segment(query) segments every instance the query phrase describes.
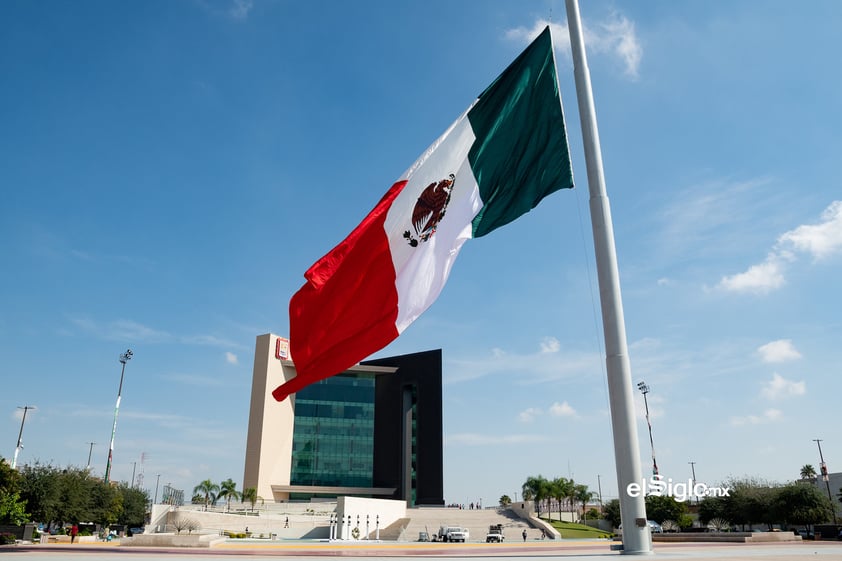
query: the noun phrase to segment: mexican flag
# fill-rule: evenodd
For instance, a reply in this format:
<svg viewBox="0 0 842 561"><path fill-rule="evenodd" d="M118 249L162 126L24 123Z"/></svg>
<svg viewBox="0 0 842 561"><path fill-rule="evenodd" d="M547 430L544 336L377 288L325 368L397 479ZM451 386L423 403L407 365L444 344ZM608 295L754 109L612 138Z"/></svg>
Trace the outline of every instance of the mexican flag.
<svg viewBox="0 0 842 561"><path fill-rule="evenodd" d="M573 187L572 172L549 27L539 36L409 168L349 236L305 272L306 283L290 300L290 345L297 376L272 392L278 401L308 385L341 372L389 344L432 304L442 290L464 241L487 234L530 211L546 196L560 189Z"/></svg>

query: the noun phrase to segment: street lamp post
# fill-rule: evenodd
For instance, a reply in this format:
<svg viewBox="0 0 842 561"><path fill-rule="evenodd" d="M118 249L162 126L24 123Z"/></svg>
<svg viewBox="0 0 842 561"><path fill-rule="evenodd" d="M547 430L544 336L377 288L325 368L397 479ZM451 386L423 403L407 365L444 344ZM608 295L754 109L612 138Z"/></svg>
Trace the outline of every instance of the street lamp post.
<svg viewBox="0 0 842 561"><path fill-rule="evenodd" d="M11 466L12 469L15 469L19 453L22 448L22 435L27 412L28 410L36 408L34 406L30 406L25 406L17 408L23 410L23 414L18 438L16 448L14 454L13 460Z"/></svg>
<svg viewBox="0 0 842 561"><path fill-rule="evenodd" d="M104 480L106 484L109 483L115 437L121 396L122 387L126 364L133 357L133 353L129 348L126 352L120 355L119 360L122 364L120 381L118 389L113 425Z"/></svg>
<svg viewBox="0 0 842 561"><path fill-rule="evenodd" d="M650 390L650 388L642 381L637 384L638 389L642 392L644 398L646 419L648 428L652 458L652 471L655 476L659 475L659 472L655 456L654 446L648 404L647 395Z"/></svg>
<svg viewBox="0 0 842 561"><path fill-rule="evenodd" d="M828 497L833 506L833 500L829 482L828 470L823 458L822 450L820 445L821 439L813 439L817 444L820 456L820 471L822 475L822 478L826 485ZM834 524L837 524L836 509L834 505L833 510L833 516Z"/></svg>
<svg viewBox="0 0 842 561"><path fill-rule="evenodd" d="M692 479L693 489L695 489L696 482L695 465L696 461L690 461L688 462L691 466ZM699 497L697 496L696 496L696 502L698 505L699 501ZM693 491L693 494L695 494L695 491Z"/></svg>
<svg viewBox="0 0 842 561"><path fill-rule="evenodd" d="M86 470L90 470L92 451L93 446L97 443L94 442L90 442L89 445L89 452Z"/></svg>
<svg viewBox="0 0 842 561"><path fill-rule="evenodd" d="M600 511L604 510L603 509L603 503L601 487L601 475L599 474L597 475L598 479L598 495L600 507Z"/></svg>
<svg viewBox="0 0 842 561"><path fill-rule="evenodd" d="M153 504L157 504L158 491L161 473L157 474L156 485L154 499Z"/></svg>

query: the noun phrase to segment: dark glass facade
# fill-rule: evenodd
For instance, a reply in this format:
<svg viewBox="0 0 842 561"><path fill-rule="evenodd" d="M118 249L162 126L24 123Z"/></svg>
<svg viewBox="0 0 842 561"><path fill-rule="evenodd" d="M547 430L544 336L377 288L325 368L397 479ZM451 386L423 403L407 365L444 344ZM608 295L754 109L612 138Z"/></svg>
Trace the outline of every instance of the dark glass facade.
<svg viewBox="0 0 842 561"><path fill-rule="evenodd" d="M395 489L379 497L406 500L409 505L443 505L442 440L442 361L440 349L364 362L360 365L396 368L393 373L346 372L320 381L304 388L295 394L291 474L290 486ZM315 489L313 493L290 493L290 500L304 500L322 496Z"/></svg>
<svg viewBox="0 0 842 561"><path fill-rule="evenodd" d="M295 398L295 415L293 439L291 485L363 487L371 487L373 470L375 399L375 375L346 373L319 381L298 391Z"/></svg>

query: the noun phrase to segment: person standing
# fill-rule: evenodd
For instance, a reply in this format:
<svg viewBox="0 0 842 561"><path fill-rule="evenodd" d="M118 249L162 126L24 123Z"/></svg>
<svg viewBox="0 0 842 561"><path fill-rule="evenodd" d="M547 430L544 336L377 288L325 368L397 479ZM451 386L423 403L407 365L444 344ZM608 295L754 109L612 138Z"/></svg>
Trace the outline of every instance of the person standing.
<svg viewBox="0 0 842 561"><path fill-rule="evenodd" d="M71 538L71 544L73 544L78 533L78 528L77 524L74 523L71 528L70 534Z"/></svg>
<svg viewBox="0 0 842 561"><path fill-rule="evenodd" d="M523 541L526 542L527 538L527 531L525 528L522 533Z"/></svg>

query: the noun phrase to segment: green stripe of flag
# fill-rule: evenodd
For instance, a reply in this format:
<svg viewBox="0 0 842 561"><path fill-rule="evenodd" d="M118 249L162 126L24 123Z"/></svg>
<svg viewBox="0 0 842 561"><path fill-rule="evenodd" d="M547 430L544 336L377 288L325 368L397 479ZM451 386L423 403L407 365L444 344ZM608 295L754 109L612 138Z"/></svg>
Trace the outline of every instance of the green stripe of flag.
<svg viewBox="0 0 842 561"><path fill-rule="evenodd" d="M476 139L468 155L484 205L473 221L473 238L480 237L530 211L546 196L560 189L573 187L572 169L552 50L550 31L548 26L534 42L484 91L468 114Z"/></svg>

